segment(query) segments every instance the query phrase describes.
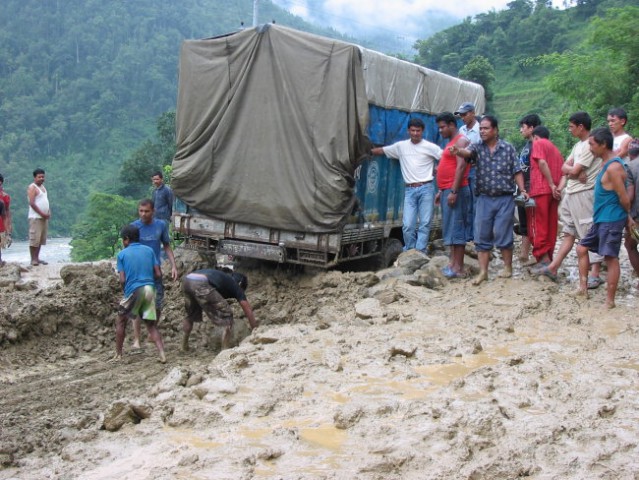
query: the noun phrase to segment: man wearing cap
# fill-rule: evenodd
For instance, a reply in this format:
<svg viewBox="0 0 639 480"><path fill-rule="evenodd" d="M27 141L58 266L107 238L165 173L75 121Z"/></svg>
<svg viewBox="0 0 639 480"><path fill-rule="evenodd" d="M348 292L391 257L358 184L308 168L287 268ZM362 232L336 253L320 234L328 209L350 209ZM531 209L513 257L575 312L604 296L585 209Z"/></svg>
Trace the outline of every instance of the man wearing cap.
<svg viewBox="0 0 639 480"><path fill-rule="evenodd" d="M477 121L474 104L470 102L463 102L454 115L462 119L463 125L459 128L459 133L467 137L471 144L481 144L479 128L479 122ZM468 222L470 226L470 235L473 236L475 212L476 196L475 166L471 165L468 176L468 182L470 189L471 196Z"/></svg>
<svg viewBox="0 0 639 480"><path fill-rule="evenodd" d="M424 122L418 118L411 118L408 124L408 131L410 138L384 147L376 147L371 150L371 155L385 155L390 158L398 159L405 184L403 215L403 228L404 250L416 249L426 253L430 235L430 227L434 206L434 187L433 183L435 162L441 157L442 149L437 145L422 139L425 126Z"/></svg>

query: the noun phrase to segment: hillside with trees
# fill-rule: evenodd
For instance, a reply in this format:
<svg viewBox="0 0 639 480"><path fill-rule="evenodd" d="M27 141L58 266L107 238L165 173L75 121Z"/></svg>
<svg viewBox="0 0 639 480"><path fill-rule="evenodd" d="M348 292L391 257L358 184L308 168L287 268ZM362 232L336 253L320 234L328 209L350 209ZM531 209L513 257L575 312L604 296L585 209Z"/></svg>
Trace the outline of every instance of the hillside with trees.
<svg viewBox="0 0 639 480"><path fill-rule="evenodd" d="M135 176L119 174L123 162L135 163L130 155L139 155L153 140L158 122L162 123L163 115L175 108L177 84L177 66L180 44L184 39L209 37L237 30L252 23L253 0L183 0L179 2L164 0L107 1L81 0L4 0L0 17L0 170L5 178L5 189L14 196L13 213L16 238L26 237L26 187L32 180L31 172L37 167L45 168L53 212L50 228L51 235L69 235L93 192L118 193L134 198L140 195L139 185L131 190ZM261 16L285 25L324 35L341 37L336 31L314 27L267 2L261 2ZM161 155L152 161L156 168L167 160ZM152 150L146 153L155 156L157 152ZM121 183L123 177L130 181Z"/></svg>
<svg viewBox="0 0 639 480"><path fill-rule="evenodd" d="M566 131L567 119L570 113L579 110L587 110L599 126L604 124L607 110L612 107L624 107L630 116L629 131L639 131L635 126L639 121L639 91L636 80L639 66L639 27L635 20L639 14L639 2L635 0L576 0L571 8L556 9L546 0L513 0L503 12L491 11L467 18L459 24L416 43L416 63L481 83L486 87L489 111L500 117L502 134L515 143L520 143L517 120L527 113L538 113L554 133L553 139L565 151L572 142Z"/></svg>

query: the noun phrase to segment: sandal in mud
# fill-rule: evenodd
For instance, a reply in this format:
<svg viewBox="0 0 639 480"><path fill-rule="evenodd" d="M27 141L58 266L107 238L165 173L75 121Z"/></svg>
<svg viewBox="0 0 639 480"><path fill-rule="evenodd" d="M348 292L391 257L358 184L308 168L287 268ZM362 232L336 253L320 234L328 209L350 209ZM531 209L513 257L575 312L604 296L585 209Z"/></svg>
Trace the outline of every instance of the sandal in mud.
<svg viewBox="0 0 639 480"><path fill-rule="evenodd" d="M453 270L450 266L446 266L441 269L442 274L448 279L459 278L466 278L466 275L463 273L458 273Z"/></svg>
<svg viewBox="0 0 639 480"><path fill-rule="evenodd" d="M589 275L587 282L587 288L593 290L591 289L596 289L605 282L599 277L590 277Z"/></svg>
<svg viewBox="0 0 639 480"><path fill-rule="evenodd" d="M551 271L547 265L540 269L539 268L537 275L541 276L545 276L547 277L554 282L557 282L558 276Z"/></svg>

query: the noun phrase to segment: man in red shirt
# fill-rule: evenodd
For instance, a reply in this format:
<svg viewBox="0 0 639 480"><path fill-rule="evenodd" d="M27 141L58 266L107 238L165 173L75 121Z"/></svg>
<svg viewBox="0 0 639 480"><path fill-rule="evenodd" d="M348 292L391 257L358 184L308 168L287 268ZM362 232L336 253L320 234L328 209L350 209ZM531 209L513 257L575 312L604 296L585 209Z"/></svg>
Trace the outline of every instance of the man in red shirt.
<svg viewBox="0 0 639 480"><path fill-rule="evenodd" d="M450 140L443 151L437 171L437 183L439 190L434 201L441 204L443 237L444 244L450 248L450 263L442 269L442 273L448 278L465 277L464 266L465 242L472 240L472 227L469 214L472 202L468 178L470 165L462 157L453 155L448 148L456 145L459 148L464 148L470 143L467 137L459 133L455 117L451 112L445 112L438 115L436 119L441 137Z"/></svg>
<svg viewBox="0 0 639 480"><path fill-rule="evenodd" d="M12 225L10 208L11 200L10 196L5 192L3 186L4 182L4 178L0 173L0 203L3 203L0 206L0 266L4 265L4 261L2 261L1 250L11 245Z"/></svg>
<svg viewBox="0 0 639 480"><path fill-rule="evenodd" d="M533 248L532 252L540 267L547 266L552 259L558 231L558 208L561 195L558 186L562 176L563 157L555 145L549 140L550 132L545 126L539 126L534 128L532 135L533 143L531 154L530 187L529 196L534 199L536 206L526 209L528 225L528 231Z"/></svg>

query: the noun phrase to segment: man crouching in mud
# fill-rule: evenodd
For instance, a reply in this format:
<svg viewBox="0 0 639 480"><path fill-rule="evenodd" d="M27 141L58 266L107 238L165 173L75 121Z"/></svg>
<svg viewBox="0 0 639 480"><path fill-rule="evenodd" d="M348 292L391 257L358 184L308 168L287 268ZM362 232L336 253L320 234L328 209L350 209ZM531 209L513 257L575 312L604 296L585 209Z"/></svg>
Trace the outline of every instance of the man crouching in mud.
<svg viewBox="0 0 639 480"><path fill-rule="evenodd" d="M183 329L184 335L182 343L182 351L189 351L188 340L193 327L193 323L202 321L203 310L215 325L224 328L224 333L222 339L222 349L228 348L233 329L233 315L231 307L226 299L234 298L238 301L248 320L251 330L257 327L258 323L244 293L248 285L248 281L246 276L237 272L227 273L223 271L211 269L202 269L190 273L183 279L183 289L185 300L186 317L183 322Z"/></svg>
<svg viewBox="0 0 639 480"><path fill-rule="evenodd" d="M121 360L127 320L131 316L139 315L146 325L149 336L157 346L159 353L159 362L165 363L166 359L161 335L155 323L157 319L155 302L156 294L154 277L158 278L161 274L158 258L150 247L143 245L139 243L139 229L132 225L126 225L121 232L124 248L117 256L117 266L120 282L124 288L124 299L120 302L116 326L116 354L112 360L116 361Z"/></svg>

